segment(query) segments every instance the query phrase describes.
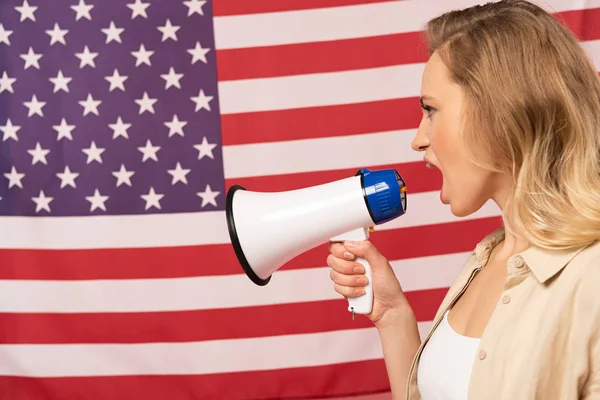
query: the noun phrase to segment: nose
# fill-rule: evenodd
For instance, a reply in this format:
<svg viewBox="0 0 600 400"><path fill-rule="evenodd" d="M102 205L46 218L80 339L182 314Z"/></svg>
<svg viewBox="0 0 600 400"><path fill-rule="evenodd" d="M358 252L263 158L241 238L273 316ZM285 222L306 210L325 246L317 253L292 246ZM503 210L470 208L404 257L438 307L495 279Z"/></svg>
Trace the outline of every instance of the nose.
<svg viewBox="0 0 600 400"><path fill-rule="evenodd" d="M429 141L427 136L425 133L425 126L424 128L425 121L421 121L421 123L411 144L411 148L415 151L425 151L429 146Z"/></svg>

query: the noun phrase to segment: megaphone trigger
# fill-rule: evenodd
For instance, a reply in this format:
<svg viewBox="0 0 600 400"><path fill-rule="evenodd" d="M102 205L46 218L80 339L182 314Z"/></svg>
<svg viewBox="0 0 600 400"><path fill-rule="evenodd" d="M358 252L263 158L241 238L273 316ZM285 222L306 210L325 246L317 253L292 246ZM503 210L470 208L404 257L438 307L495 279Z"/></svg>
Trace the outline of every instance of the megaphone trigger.
<svg viewBox="0 0 600 400"><path fill-rule="evenodd" d="M280 192L252 192L238 185L230 187L227 194L226 211L227 224L232 246L243 270L251 281L260 286L265 286L270 282L272 274L291 259L327 241L366 240L375 225L382 224L405 214L407 206L405 182L398 172L392 169L375 171L360 169L355 176L315 186ZM371 314L373 305L373 292L371 267L365 259L359 258L355 260L363 265L368 282L365 288L366 294L348 299L348 310L353 314Z"/></svg>

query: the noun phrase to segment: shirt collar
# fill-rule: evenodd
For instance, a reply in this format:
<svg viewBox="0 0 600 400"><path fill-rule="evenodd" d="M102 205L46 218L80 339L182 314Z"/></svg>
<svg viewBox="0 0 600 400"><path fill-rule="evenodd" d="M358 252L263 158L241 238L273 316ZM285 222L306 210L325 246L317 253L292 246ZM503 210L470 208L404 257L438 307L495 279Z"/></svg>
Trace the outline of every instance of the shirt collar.
<svg viewBox="0 0 600 400"><path fill-rule="evenodd" d="M583 250L586 246L573 250L566 250L562 251L558 250L550 250L537 247L532 247L524 251L521 256L538 281L544 283L553 277L565 268L571 260Z"/></svg>
<svg viewBox="0 0 600 400"><path fill-rule="evenodd" d="M584 246L573 250L552 250L536 247L531 247L521 253L515 254L509 259L509 263L521 259L524 261L535 277L540 283L544 283L564 269L572 259L588 246ZM505 233L505 228L501 227L490 234L477 244L474 253L480 265L486 264L493 248L504 239Z"/></svg>

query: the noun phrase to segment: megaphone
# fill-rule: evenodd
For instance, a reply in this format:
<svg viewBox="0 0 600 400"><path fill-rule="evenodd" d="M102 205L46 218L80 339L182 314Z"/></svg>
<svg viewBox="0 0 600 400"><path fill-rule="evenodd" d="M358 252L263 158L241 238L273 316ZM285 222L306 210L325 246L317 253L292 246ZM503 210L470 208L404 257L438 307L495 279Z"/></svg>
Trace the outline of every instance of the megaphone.
<svg viewBox="0 0 600 400"><path fill-rule="evenodd" d="M252 192L239 185L230 186L226 199L226 217L231 243L241 267L251 281L260 286L268 284L274 272L289 261L304 252L328 241L337 242L348 240L367 240L375 225L383 224L404 214L407 206L405 181L395 169L373 170L362 168L353 176L332 182L304 188L280 192ZM363 257L355 260L364 266L368 283L362 296L348 298L348 310L353 314L371 314L373 303L372 272L369 264Z"/></svg>

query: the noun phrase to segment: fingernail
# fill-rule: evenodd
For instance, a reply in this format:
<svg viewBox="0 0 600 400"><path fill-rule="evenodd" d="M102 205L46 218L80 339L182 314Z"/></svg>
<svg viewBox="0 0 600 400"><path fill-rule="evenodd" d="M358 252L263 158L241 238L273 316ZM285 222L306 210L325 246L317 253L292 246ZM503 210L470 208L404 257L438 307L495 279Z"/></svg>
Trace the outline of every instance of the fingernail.
<svg viewBox="0 0 600 400"><path fill-rule="evenodd" d="M358 273L364 273L364 268L361 266L356 266L353 268L353 272Z"/></svg>
<svg viewBox="0 0 600 400"><path fill-rule="evenodd" d="M359 247L359 243L355 241L346 241L345 243L347 246L356 248Z"/></svg>
<svg viewBox="0 0 600 400"><path fill-rule="evenodd" d="M344 258L349 259L347 260L352 260L354 257L354 255L346 251L346 252L343 253Z"/></svg>
<svg viewBox="0 0 600 400"><path fill-rule="evenodd" d="M357 284L362 285L366 284L367 282L366 283L366 278L364 277L360 277L356 279Z"/></svg>

